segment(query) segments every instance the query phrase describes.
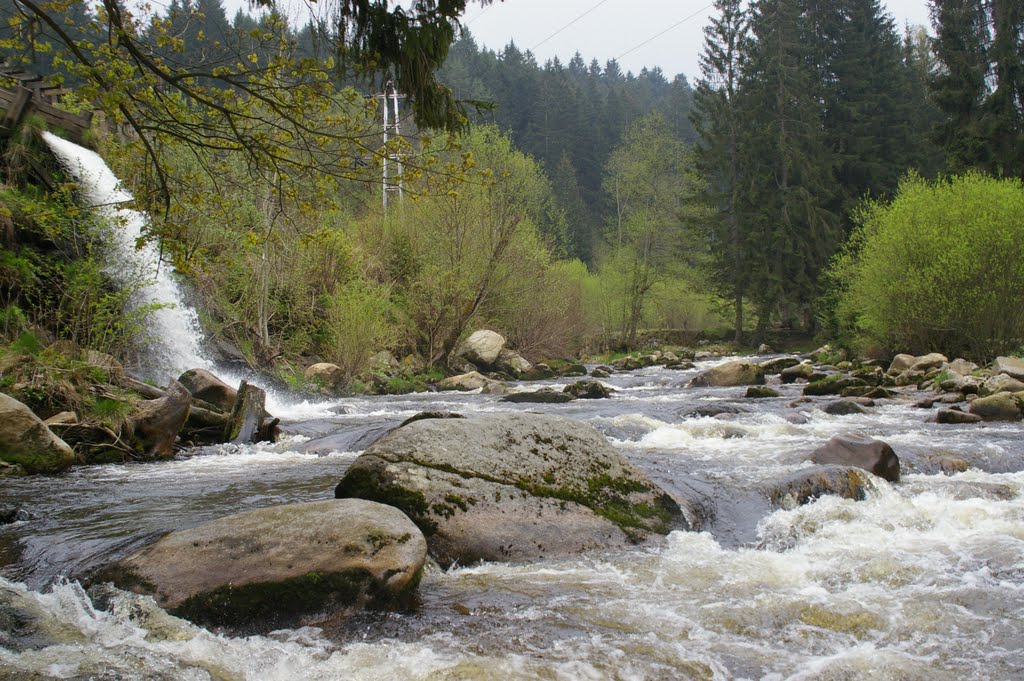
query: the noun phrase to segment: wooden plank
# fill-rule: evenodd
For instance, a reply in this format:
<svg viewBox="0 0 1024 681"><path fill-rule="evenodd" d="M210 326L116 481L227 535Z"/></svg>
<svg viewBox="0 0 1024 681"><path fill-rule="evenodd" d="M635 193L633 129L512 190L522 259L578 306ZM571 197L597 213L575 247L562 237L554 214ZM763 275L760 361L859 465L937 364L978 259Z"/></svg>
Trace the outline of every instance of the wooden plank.
<svg viewBox="0 0 1024 681"><path fill-rule="evenodd" d="M25 106L29 101L31 97L31 93L28 89L20 88L16 92L15 99L7 109L3 122L4 127L10 130L16 128L21 119Z"/></svg>

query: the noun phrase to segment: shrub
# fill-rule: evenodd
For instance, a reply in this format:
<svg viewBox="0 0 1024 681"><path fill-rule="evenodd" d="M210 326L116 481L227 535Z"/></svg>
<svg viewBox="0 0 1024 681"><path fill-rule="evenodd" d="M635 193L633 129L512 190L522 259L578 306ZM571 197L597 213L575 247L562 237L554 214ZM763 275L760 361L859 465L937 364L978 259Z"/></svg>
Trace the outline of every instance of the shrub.
<svg viewBox="0 0 1024 681"><path fill-rule="evenodd" d="M1024 187L1019 180L998 180L975 173L930 184L916 175L906 178L892 203L871 203L862 211L859 228L831 268L835 314L839 329L851 332L862 346L878 344L890 350L917 354L937 350L950 354L981 359L1018 348L1024 335Z"/></svg>
<svg viewBox="0 0 1024 681"><path fill-rule="evenodd" d="M371 355L386 348L394 335L392 325L389 320L391 316L390 292L387 287L376 286L355 278L330 297L327 307L327 327L330 340L328 347L324 348L324 356L342 368L349 380L362 372L368 367Z"/></svg>

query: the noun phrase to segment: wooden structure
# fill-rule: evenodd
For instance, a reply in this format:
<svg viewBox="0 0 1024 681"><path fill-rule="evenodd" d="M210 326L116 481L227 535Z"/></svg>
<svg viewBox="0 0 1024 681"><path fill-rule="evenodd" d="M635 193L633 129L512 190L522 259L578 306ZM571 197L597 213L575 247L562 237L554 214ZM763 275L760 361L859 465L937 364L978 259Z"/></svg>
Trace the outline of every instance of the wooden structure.
<svg viewBox="0 0 1024 681"><path fill-rule="evenodd" d="M0 69L0 77L8 81L14 81L14 86L9 88L0 88L0 109L2 116L0 123L0 141L10 137L28 114L40 115L50 130L60 129L68 139L81 145L91 124L92 114L78 115L69 113L58 108L56 104L60 96L70 91L63 88L46 85L41 77L25 72Z"/></svg>

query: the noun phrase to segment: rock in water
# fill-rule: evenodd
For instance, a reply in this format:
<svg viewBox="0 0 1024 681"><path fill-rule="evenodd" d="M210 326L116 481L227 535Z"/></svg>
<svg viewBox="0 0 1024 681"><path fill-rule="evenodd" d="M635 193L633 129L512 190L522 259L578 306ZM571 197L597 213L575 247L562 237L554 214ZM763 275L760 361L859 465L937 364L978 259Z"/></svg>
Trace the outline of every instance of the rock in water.
<svg viewBox="0 0 1024 681"><path fill-rule="evenodd" d="M754 363L739 361L729 361L702 372L689 381L688 387L728 387L763 384L765 371Z"/></svg>
<svg viewBox="0 0 1024 681"><path fill-rule="evenodd" d="M171 458L174 454L173 445L188 417L191 404L191 394L177 381L171 380L163 397L138 403L131 417L134 428L134 436L139 443L144 457L148 459L162 459Z"/></svg>
<svg viewBox="0 0 1024 681"><path fill-rule="evenodd" d="M999 356L993 364L992 371L994 375L1003 374L1024 382L1024 358Z"/></svg>
<svg viewBox="0 0 1024 681"><path fill-rule="evenodd" d="M66 443L51 432L49 428L23 403L5 394L0 393L0 460L18 466L27 473L57 473L67 469L76 461L75 453Z"/></svg>
<svg viewBox="0 0 1024 681"><path fill-rule="evenodd" d="M442 379L438 384L438 389L444 391L454 390L455 391L469 391L502 385L503 383L486 377L478 372L473 371L467 373L449 377Z"/></svg>
<svg viewBox="0 0 1024 681"><path fill-rule="evenodd" d="M990 396L978 398L971 402L969 411L987 421L1020 421L1024 416L1024 411L1021 406L1024 402L1024 392L1017 393L1001 392Z"/></svg>
<svg viewBox="0 0 1024 681"><path fill-rule="evenodd" d="M460 348L457 355L463 357L479 367L490 367L499 357L506 343L506 339L498 333L488 330L479 330L470 335Z"/></svg>
<svg viewBox="0 0 1024 681"><path fill-rule="evenodd" d="M866 470L890 482L898 482L900 477L900 461L888 443L863 436L852 434L836 435L812 453L810 460L817 464L835 464L845 466L852 466Z"/></svg>
<svg viewBox="0 0 1024 681"><path fill-rule="evenodd" d="M161 607L195 622L217 624L259 623L268 626L287 623L298 616L371 601L388 602L416 588L426 556L426 543L416 526L397 509L364 500L348 499L312 502L266 508L221 518L194 528L173 532L145 549L101 572L97 578L143 593L151 593Z"/></svg>
<svg viewBox="0 0 1024 681"><path fill-rule="evenodd" d="M589 549L624 546L688 526L678 505L612 447L593 427L573 420L546 415L505 413L460 420L420 420L390 433L366 450L352 465L335 490L336 497L361 497L402 508L425 533L432 554L442 566L482 561L531 560L576 554Z"/></svg>
<svg viewBox="0 0 1024 681"><path fill-rule="evenodd" d="M610 398L614 390L597 380L589 380L585 381L579 381L566 386L562 391L579 399L597 399Z"/></svg>
<svg viewBox="0 0 1024 681"><path fill-rule="evenodd" d="M838 465L823 465L802 469L764 487L765 493L774 505L785 508L805 504L825 495L833 495L857 501L864 500L868 491L875 488L869 477L858 468Z"/></svg>

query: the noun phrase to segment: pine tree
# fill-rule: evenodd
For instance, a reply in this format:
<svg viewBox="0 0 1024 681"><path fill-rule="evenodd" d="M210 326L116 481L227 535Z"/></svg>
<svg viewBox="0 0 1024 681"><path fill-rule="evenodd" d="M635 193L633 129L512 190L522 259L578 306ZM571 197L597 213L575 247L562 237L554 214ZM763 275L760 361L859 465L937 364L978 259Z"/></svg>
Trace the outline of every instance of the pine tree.
<svg viewBox="0 0 1024 681"><path fill-rule="evenodd" d="M984 132L991 148L991 171L998 175L1024 176L1024 5L1018 0L990 0L990 20L994 33L989 55L996 87L986 101L983 108Z"/></svg>
<svg viewBox="0 0 1024 681"><path fill-rule="evenodd" d="M747 235L737 211L742 180L738 101L738 91L749 26L742 0L715 0L717 15L705 29L704 51L700 58L701 75L694 98L693 123L700 137L695 153L698 165L708 183L711 204L717 207L720 220L711 231L709 241L713 259L713 273L720 292L733 302L735 315L734 338L737 343L743 341L744 299L748 283L748 258Z"/></svg>
<svg viewBox="0 0 1024 681"><path fill-rule="evenodd" d="M828 210L837 190L832 179L834 164L823 129L823 94L812 59L816 37L799 0L760 0L752 6L751 27L754 39L741 76L741 127L745 132L744 144L750 149L742 159L749 176L738 213L751 227L751 260L749 289L758 307L758 333L764 335L773 314L780 313L782 322L812 330L811 305L819 294L818 275L838 245L837 217Z"/></svg>

